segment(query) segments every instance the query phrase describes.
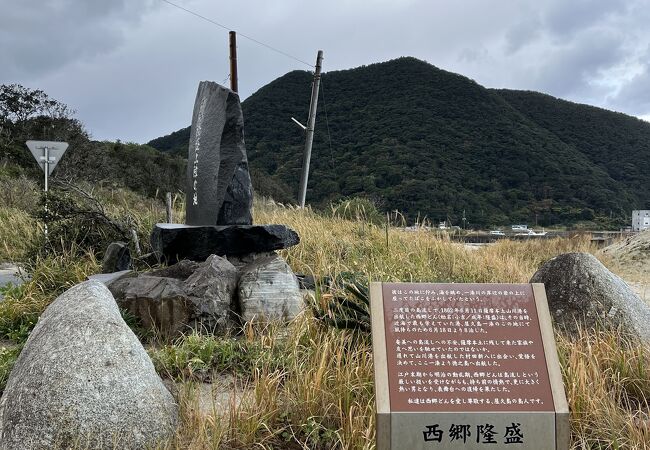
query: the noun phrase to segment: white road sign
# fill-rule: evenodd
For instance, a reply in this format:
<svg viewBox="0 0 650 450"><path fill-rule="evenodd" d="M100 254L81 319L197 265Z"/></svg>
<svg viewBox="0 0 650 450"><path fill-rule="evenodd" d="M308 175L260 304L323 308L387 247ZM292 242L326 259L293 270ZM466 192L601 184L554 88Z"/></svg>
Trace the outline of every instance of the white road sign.
<svg viewBox="0 0 650 450"><path fill-rule="evenodd" d="M44 141L39 141L27 140L26 144L43 171L45 171L46 164L48 168L48 175L50 175L60 160L62 156L68 147L68 142Z"/></svg>

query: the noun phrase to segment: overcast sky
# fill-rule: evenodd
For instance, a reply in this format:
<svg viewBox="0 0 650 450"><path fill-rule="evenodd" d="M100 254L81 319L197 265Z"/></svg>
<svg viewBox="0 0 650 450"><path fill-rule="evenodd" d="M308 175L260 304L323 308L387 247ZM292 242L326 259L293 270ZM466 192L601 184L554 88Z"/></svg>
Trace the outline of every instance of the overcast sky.
<svg viewBox="0 0 650 450"><path fill-rule="evenodd" d="M324 71L345 69L407 55L423 59L441 68L468 76L485 86L535 90L577 102L593 104L650 120L650 0L331 0L316 2L301 0L169 0L313 65L318 48L324 50ZM16 83L44 90L51 96L73 107L95 139L143 142L189 125L198 81L208 79L223 83L229 72L227 31L159 0L0 0L0 83ZM240 91L242 99L288 71L310 67L238 36Z"/></svg>

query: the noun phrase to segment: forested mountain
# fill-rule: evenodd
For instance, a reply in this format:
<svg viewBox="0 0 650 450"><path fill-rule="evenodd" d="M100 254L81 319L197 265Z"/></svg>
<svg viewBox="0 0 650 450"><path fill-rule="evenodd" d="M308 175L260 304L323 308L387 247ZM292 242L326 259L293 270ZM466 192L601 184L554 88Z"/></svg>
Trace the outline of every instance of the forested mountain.
<svg viewBox="0 0 650 450"><path fill-rule="evenodd" d="M529 91L495 90L503 97L529 119L551 132L567 145L587 156L593 163L604 171L613 179L625 185L645 208L650 206L650 124L637 118L591 106L573 103L543 94Z"/></svg>
<svg viewBox="0 0 650 450"><path fill-rule="evenodd" d="M458 224L464 210L469 224L486 225L525 222L546 225L587 220L622 222L631 210L648 206L650 181L650 125L635 118L592 107L574 104L537 93L487 89L465 77L447 72L414 58L401 58L392 61L323 74L307 201L319 205L348 196L366 196L376 201L383 210L400 210L411 220L425 216L435 221L450 218ZM248 157L257 190L279 197L295 197L300 173L304 135L290 117L306 122L312 77L305 71L293 71L267 85L243 102ZM149 142L151 146L167 151L186 152L189 128Z"/></svg>

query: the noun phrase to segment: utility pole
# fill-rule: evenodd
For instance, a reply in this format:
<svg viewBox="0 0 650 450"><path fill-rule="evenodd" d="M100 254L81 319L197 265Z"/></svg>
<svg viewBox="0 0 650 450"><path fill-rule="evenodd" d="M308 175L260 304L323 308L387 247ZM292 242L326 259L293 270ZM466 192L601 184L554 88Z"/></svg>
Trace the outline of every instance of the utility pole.
<svg viewBox="0 0 650 450"><path fill-rule="evenodd" d="M318 50L317 58L312 88L311 99L308 122L306 130L306 138L303 159L303 163L299 191L299 203L301 208L305 208L305 203L312 146L314 133L316 113L321 75L321 67L323 55L323 50Z"/></svg>
<svg viewBox="0 0 650 450"><path fill-rule="evenodd" d="M230 82L231 90L238 93L238 85L237 62L236 31L229 31L230 57Z"/></svg>

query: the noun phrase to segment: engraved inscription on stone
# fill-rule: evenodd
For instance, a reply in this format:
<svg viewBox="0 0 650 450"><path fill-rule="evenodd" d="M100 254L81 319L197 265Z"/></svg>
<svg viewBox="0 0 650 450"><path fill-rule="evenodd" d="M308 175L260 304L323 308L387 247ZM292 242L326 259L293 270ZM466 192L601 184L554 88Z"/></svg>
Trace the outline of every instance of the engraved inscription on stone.
<svg viewBox="0 0 650 450"><path fill-rule="evenodd" d="M252 191L244 140L244 125L239 96L234 92L213 82L203 81L199 86L195 103L189 146L186 197L186 225L252 225Z"/></svg>

